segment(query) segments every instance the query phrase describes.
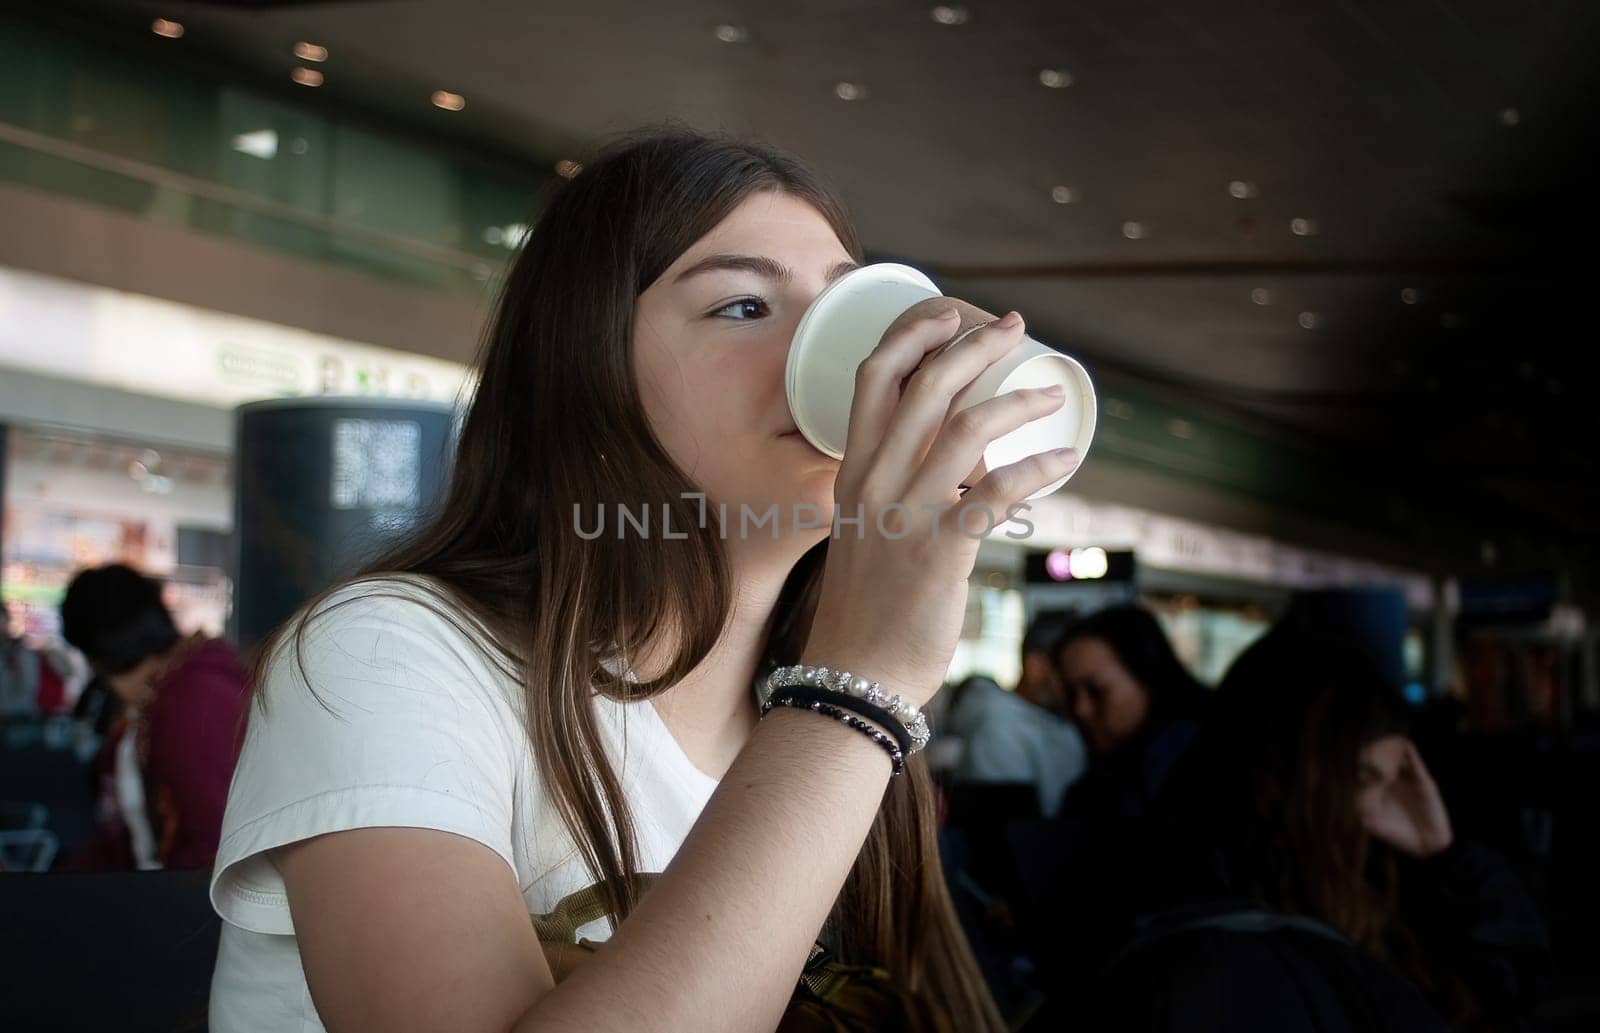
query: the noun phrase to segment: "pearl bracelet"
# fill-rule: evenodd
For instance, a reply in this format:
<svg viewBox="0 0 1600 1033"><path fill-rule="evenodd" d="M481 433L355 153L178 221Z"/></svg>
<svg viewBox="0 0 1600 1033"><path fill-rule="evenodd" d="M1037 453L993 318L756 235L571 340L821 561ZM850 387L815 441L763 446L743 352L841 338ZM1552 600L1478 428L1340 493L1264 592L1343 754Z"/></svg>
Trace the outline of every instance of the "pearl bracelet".
<svg viewBox="0 0 1600 1033"><path fill-rule="evenodd" d="M926 747L931 737L926 716L915 706L896 694L885 693L877 683L843 670L832 670L824 666L795 665L776 668L763 681L757 696L764 707L776 689L792 686L814 687L856 697L884 710L904 725L912 743L910 752L914 753Z"/></svg>

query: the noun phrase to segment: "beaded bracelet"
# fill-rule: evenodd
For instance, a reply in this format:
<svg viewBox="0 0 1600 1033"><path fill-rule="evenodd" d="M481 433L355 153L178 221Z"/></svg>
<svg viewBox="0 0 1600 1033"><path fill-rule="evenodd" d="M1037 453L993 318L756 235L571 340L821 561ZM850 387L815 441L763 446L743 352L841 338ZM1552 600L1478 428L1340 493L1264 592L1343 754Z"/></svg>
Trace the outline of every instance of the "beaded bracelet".
<svg viewBox="0 0 1600 1033"><path fill-rule="evenodd" d="M884 750L891 760L892 776L900 774L904 767L904 754L894 740L868 722L836 706L819 700L808 703L793 699L779 697L769 700L763 707L763 714L778 706L809 710L835 719L862 733Z"/></svg>
<svg viewBox="0 0 1600 1033"><path fill-rule="evenodd" d="M792 700L806 706L813 702L824 702L854 714L874 724L895 740L902 754L908 755L914 751L912 739L904 724L883 708L857 697L814 686L797 685L780 687L773 692L769 702Z"/></svg>
<svg viewBox="0 0 1600 1033"><path fill-rule="evenodd" d="M858 698L885 710L905 726L912 740L911 753L925 748L931 737L926 717L915 705L909 703L896 694L885 693L877 683L841 670L832 670L824 666L791 665L776 668L764 680L758 695L763 705L776 689L791 686L818 687Z"/></svg>

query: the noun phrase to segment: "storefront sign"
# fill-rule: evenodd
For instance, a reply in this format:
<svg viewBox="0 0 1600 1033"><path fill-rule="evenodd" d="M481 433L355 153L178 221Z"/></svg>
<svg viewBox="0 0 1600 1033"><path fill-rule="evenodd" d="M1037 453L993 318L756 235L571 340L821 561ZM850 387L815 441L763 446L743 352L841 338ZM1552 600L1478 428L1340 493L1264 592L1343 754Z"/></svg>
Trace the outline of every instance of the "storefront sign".
<svg viewBox="0 0 1600 1033"><path fill-rule="evenodd" d="M12 269L0 268L0 366L224 409L264 398L324 395L395 397L450 402L457 400L470 373L464 365L402 351L373 346L155 298Z"/></svg>

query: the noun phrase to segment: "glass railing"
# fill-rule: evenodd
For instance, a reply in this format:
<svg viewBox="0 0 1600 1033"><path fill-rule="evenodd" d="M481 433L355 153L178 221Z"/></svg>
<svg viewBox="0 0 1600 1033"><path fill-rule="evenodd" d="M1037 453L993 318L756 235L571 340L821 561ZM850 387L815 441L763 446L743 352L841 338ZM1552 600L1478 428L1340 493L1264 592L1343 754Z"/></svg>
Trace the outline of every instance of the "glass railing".
<svg viewBox="0 0 1600 1033"><path fill-rule="evenodd" d="M478 293L501 269L532 213L540 188L551 180L546 165L523 173L339 119L225 82L166 67L153 67L113 48L9 15L0 15L0 181L83 200L159 222L240 239L302 257L419 285Z"/></svg>

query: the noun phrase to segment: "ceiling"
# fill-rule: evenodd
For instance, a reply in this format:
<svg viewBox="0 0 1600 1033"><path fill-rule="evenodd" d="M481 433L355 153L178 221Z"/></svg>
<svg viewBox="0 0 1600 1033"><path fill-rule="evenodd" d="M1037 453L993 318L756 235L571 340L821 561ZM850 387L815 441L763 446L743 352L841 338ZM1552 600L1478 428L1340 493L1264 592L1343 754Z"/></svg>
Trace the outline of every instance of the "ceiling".
<svg viewBox="0 0 1600 1033"><path fill-rule="evenodd" d="M308 94L287 81L298 39L329 48L318 98L515 163L580 157L607 134L664 119L757 134L808 157L845 191L870 251L928 267L948 292L1024 312L1036 335L1086 358L1098 374L1139 383L1202 410L1312 448L1486 527L1564 543L1574 558L1600 526L1586 404L1594 321L1585 278L1599 222L1589 177L1600 4L1584 0L971 0L943 25L930 4L903 0L585 0L358 0L346 2L75 0L111 30L165 16L185 23L185 45L264 87ZM439 111L427 98L438 88L466 97L462 112ZM1042 69L1064 72L1070 85L1042 86ZM717 38L722 24L744 33L737 43ZM841 81L865 95L841 101Z"/></svg>

